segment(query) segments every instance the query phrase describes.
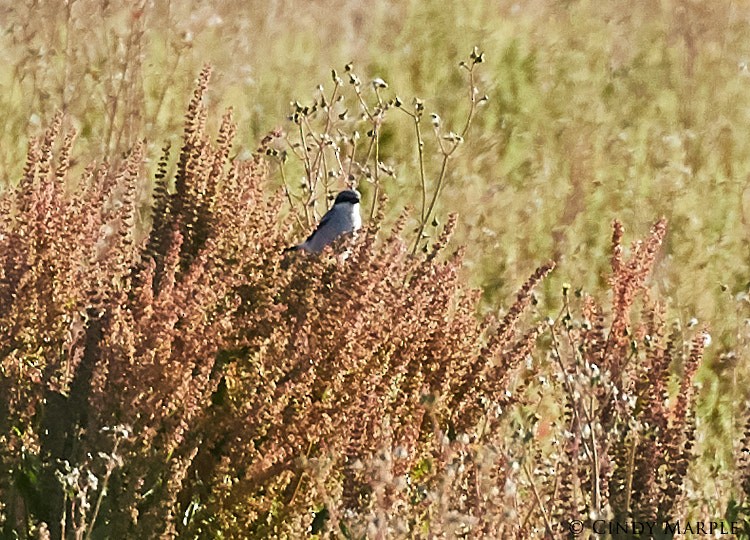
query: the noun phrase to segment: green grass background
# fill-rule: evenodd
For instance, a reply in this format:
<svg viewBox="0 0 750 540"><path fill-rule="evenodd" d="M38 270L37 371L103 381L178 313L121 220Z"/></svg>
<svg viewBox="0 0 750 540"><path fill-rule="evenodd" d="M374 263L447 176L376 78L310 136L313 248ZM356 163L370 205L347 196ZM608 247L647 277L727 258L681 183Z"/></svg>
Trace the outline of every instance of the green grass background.
<svg viewBox="0 0 750 540"><path fill-rule="evenodd" d="M489 96L451 165L437 216L456 211L460 217L454 244L467 246L465 273L471 284L483 289L486 309L501 309L529 272L552 257L560 261L538 308L554 313L563 283L594 292L606 286L612 218L622 219L630 238L642 236L660 215L668 216L670 229L652 285L669 303L669 317L685 327L693 317L709 326L713 339L702 375L702 417L710 423L702 449L716 455L718 464L730 457L732 433L747 394L747 369L750 196L750 136L750 5L743 1L512 1L457 2L431 0L352 2L339 1L111 2L45 0L22 5L6 2L0 8L0 180L10 185L20 177L28 136L37 134L59 109L79 131L77 166L105 157L115 160L137 139L145 137L153 161L165 140L176 140L195 77L205 62L214 66L209 105L216 113L233 106L239 126L237 156L247 155L271 128L294 128L287 120L290 100L310 101L318 84L329 84L331 70L352 61L363 78L382 77L407 104L414 96L424 99L427 113L438 112L449 129L458 130L468 108L465 79L457 65L477 45L486 53L486 63L478 73L478 87ZM396 170L396 178L383 180L392 216L419 200L419 183L413 130L404 116L383 130L382 159ZM429 178L436 176L439 160L434 156L427 162Z"/></svg>

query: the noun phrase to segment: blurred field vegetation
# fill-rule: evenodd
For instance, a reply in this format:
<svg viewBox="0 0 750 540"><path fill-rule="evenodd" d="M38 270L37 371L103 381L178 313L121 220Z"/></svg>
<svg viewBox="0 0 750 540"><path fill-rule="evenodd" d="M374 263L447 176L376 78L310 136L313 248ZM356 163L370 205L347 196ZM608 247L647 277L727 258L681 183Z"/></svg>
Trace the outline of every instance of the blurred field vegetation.
<svg viewBox="0 0 750 540"><path fill-rule="evenodd" d="M453 242L468 247L465 271L472 284L483 289L485 310L497 309L542 260L556 259L559 267L546 283L540 309L555 311L563 282L592 291L603 289L612 219L621 219L631 237L642 237L656 218L666 215L670 229L654 279L657 290L670 299L670 317L686 327L693 318L708 323L714 342L707 352L710 368L702 371L704 410L717 432L729 433L734 426L733 404L745 398L749 306L750 124L750 11L744 1L637 0L626 4L579 0L453 2L425 0L356 2L314 1L144 2L42 1L0 5L0 110L0 169L3 183L20 178L29 134L37 133L59 109L79 132L75 168L104 155L116 162L138 139L146 137L146 155L155 161L165 140L176 139L195 77L206 62L215 68L210 93L214 108L232 106L239 126L237 155L248 155L269 130L288 127L289 102L311 100L317 85L330 83L330 70L352 62L363 77L381 77L407 103L417 96L453 130L467 113L466 82L457 64L477 44L487 55L476 85L489 97L452 162L437 216L458 211L460 221ZM382 134L381 157L395 169L395 178L383 181L392 218L406 205L418 206L419 189L414 135L407 118L396 116ZM729 460L728 440L708 437L702 448ZM429 179L437 175L437 160L427 160ZM364 198L373 196L363 183Z"/></svg>

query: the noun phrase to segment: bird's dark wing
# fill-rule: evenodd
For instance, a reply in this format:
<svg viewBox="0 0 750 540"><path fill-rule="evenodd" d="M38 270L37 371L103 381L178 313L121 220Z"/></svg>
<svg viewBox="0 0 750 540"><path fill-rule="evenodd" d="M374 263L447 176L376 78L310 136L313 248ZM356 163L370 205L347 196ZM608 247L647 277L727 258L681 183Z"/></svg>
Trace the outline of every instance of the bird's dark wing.
<svg viewBox="0 0 750 540"><path fill-rule="evenodd" d="M311 239L319 229L325 225L326 223L330 221L331 217L331 213L330 211L326 213L318 224L314 231L310 234L306 240L307 241Z"/></svg>

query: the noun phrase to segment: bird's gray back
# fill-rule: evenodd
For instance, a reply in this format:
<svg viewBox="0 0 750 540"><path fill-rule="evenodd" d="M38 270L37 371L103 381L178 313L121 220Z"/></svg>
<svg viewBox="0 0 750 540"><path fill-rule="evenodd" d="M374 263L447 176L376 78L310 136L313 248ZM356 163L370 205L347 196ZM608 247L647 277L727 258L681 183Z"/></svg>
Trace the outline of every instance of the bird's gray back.
<svg viewBox="0 0 750 540"><path fill-rule="evenodd" d="M324 216L315 231L310 236L300 247L312 252L318 253L342 234L354 232L361 228L360 204L335 204Z"/></svg>

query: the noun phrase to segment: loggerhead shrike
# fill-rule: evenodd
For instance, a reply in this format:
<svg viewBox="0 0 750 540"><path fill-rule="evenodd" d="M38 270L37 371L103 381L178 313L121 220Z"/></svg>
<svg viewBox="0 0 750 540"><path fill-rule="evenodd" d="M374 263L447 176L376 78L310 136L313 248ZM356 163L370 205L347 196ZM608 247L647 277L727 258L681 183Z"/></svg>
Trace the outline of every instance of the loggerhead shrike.
<svg viewBox="0 0 750 540"><path fill-rule="evenodd" d="M361 228L360 203L360 193L355 190L344 190L337 195L333 205L322 218L314 232L301 244L288 248L284 251L304 250L313 253L319 253L341 235L347 233L353 233Z"/></svg>

